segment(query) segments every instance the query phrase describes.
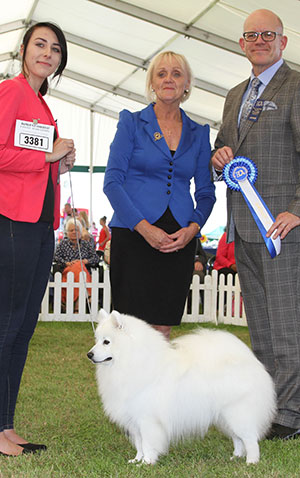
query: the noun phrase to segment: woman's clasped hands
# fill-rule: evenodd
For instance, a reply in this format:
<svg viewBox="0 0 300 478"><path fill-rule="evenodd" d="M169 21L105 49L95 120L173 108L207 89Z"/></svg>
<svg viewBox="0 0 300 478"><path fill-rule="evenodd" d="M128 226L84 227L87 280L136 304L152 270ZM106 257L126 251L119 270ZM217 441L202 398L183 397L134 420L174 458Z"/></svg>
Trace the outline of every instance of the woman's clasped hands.
<svg viewBox="0 0 300 478"><path fill-rule="evenodd" d="M171 242L163 244L159 250L164 253L178 252L179 250L184 248L195 236L199 231L199 226L195 223L190 223L189 226L180 229L174 233L167 235Z"/></svg>
<svg viewBox="0 0 300 478"><path fill-rule="evenodd" d="M149 244L154 248L163 253L167 253L176 252L179 250L184 248L193 238L198 232L199 228L196 223L191 223L188 227L184 227L172 234L168 234L160 228L150 224L145 220L141 220L134 229L140 233Z"/></svg>

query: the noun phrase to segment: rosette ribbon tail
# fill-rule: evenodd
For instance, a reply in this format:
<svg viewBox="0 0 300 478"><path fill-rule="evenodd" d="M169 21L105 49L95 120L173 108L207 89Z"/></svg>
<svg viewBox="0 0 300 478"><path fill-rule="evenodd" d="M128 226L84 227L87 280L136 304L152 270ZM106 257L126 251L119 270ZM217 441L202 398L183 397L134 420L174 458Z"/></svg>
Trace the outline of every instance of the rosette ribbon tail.
<svg viewBox="0 0 300 478"><path fill-rule="evenodd" d="M276 257L280 253L281 249L281 241L279 235L275 240L271 237L266 237L266 233L275 221L274 217L273 217L268 208L259 194L253 186L252 186L247 179L246 181L240 183L240 189L247 204L259 229L264 240L267 248L272 258Z"/></svg>
<svg viewBox="0 0 300 478"><path fill-rule="evenodd" d="M230 188L241 192L247 204L258 227L268 250L272 258L274 258L281 253L281 240L279 236L275 239L272 237L266 237L267 232L275 221L275 220L265 203L253 185L257 176L257 169L255 164L249 158L241 157L237 157L223 168L223 176L226 183Z"/></svg>

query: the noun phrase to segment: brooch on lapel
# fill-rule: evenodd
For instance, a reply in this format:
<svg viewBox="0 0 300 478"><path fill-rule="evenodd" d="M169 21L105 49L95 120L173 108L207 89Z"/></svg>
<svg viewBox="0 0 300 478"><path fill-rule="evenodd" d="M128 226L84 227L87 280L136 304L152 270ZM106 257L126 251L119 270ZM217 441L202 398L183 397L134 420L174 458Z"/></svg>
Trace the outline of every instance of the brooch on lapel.
<svg viewBox="0 0 300 478"><path fill-rule="evenodd" d="M163 138L163 135L159 132L155 132L154 135L154 139L155 141L159 140Z"/></svg>

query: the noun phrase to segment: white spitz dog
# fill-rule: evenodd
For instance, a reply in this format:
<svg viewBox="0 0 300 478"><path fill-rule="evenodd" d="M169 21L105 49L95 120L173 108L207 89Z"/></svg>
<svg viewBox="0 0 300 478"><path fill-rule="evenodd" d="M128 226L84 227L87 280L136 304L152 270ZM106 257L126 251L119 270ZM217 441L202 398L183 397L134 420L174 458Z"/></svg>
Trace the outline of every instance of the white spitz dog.
<svg viewBox="0 0 300 478"><path fill-rule="evenodd" d="M233 335L223 331L199 328L195 333L183 336L170 342L166 341L162 334L143 321L114 311L109 315L102 309L99 314L99 323L96 330L96 344L87 355L97 366L97 381L105 412L111 420L124 429L128 434L137 451L136 457L131 462L154 464L160 455L167 453L171 441L177 441L185 436L198 434L203 437L211 425L215 425L233 440L234 448L233 457L246 457L247 463L257 463L259 459L259 448L258 441L263 438L270 426L276 410L276 399L272 379L248 347Z"/></svg>

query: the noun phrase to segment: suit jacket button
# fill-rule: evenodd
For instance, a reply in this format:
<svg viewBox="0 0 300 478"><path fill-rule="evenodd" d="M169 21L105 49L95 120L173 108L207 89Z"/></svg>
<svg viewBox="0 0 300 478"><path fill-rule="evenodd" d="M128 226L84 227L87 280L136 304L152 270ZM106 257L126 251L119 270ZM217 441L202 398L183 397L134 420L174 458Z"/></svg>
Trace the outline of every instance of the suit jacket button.
<svg viewBox="0 0 300 478"><path fill-rule="evenodd" d="M173 165L173 161L170 161L169 164L171 167Z"/></svg>
<svg viewBox="0 0 300 478"><path fill-rule="evenodd" d="M167 194L170 195L171 193L170 189L169 191L168 189Z"/></svg>
<svg viewBox="0 0 300 478"><path fill-rule="evenodd" d="M171 168L168 170L171 174L173 171L173 169Z"/></svg>
<svg viewBox="0 0 300 478"><path fill-rule="evenodd" d="M167 186L170 187L171 185L171 183L167 183Z"/></svg>
<svg viewBox="0 0 300 478"><path fill-rule="evenodd" d="M169 181L172 177L171 175L168 175L168 176Z"/></svg>

